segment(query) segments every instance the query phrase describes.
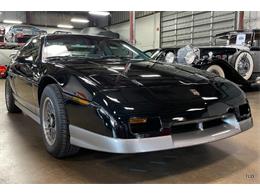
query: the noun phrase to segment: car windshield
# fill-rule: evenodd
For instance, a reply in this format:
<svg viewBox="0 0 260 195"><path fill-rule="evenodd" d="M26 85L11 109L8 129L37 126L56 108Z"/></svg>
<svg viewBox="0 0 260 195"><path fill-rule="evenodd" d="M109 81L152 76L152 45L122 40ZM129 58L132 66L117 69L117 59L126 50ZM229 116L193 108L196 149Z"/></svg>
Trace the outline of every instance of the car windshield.
<svg viewBox="0 0 260 195"><path fill-rule="evenodd" d="M136 60L146 60L150 59L143 53L139 50L123 41L99 37L93 37L81 35L69 35L61 36L47 36L45 42L43 50L43 60L49 60L53 59L57 60L66 58L67 59L72 59L77 58L97 60L121 59Z"/></svg>
<svg viewBox="0 0 260 195"><path fill-rule="evenodd" d="M234 32L219 36L218 35L215 39L215 44L218 45L246 45L250 43L252 37L252 33L237 32Z"/></svg>

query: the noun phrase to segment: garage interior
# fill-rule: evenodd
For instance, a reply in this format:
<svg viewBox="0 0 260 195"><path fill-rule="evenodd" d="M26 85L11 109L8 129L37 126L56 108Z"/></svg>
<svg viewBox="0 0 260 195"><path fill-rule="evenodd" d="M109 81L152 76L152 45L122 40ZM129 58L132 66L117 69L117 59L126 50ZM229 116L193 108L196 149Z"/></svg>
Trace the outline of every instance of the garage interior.
<svg viewBox="0 0 260 195"><path fill-rule="evenodd" d="M0 79L0 183L124 183L256 183L260 183L260 120L260 87L256 87L252 90L246 92L251 108L254 124L252 129L233 137L212 143L185 148L163 151L138 154L112 154L82 149L78 155L60 160L54 158L45 151L41 136L40 126L26 115L20 114L8 114L5 105L5 79ZM73 33L79 33L91 27L106 29L119 34L121 39L130 43L143 51L150 49L190 45L212 45L214 36L219 33L240 29L255 29L260 28L260 12L209 11L179 12L173 11L161 12L149 11L123 12L111 12L107 15L97 15L85 12L8 12L0 11L0 26L4 26L7 32L12 25L10 21L36 26L50 33L61 30ZM73 23L71 18L81 18L89 20L84 23ZM0 59L6 57L1 50L6 50L3 47L0 51Z"/></svg>

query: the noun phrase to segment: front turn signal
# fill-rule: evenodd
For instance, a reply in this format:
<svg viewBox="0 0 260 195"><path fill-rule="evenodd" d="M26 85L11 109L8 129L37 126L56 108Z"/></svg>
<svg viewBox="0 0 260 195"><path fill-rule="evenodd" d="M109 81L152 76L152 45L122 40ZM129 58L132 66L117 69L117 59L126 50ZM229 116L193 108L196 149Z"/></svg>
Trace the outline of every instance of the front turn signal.
<svg viewBox="0 0 260 195"><path fill-rule="evenodd" d="M72 100L82 105L88 105L91 103L88 101L77 97L73 97Z"/></svg>
<svg viewBox="0 0 260 195"><path fill-rule="evenodd" d="M129 119L129 124L139 124L146 123L147 122L147 118L135 117Z"/></svg>

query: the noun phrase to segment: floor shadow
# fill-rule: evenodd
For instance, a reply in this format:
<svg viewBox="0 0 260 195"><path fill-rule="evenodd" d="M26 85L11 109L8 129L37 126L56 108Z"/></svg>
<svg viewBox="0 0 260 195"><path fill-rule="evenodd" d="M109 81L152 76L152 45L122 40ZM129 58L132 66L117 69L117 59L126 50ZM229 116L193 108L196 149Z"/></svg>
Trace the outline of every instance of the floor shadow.
<svg viewBox="0 0 260 195"><path fill-rule="evenodd" d="M242 87L240 88L246 92L253 92L260 91L260 83L256 83L258 84L253 84L249 87Z"/></svg>

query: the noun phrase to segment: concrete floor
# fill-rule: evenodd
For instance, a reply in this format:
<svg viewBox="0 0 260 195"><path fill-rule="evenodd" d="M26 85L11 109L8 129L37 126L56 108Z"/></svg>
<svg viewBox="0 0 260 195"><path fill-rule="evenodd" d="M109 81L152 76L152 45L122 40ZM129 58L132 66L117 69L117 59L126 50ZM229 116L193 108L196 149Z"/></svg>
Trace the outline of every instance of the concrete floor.
<svg viewBox="0 0 260 195"><path fill-rule="evenodd" d="M260 91L247 93L250 103L254 119L254 126L251 130L230 138L213 143L180 149L142 154L122 155L83 150L76 156L62 160L58 160L49 155L45 150L41 137L40 128L35 122L28 117L22 114L8 114L5 107L4 96L4 80L0 80L0 183L260 183Z"/></svg>

